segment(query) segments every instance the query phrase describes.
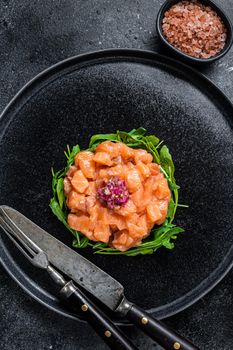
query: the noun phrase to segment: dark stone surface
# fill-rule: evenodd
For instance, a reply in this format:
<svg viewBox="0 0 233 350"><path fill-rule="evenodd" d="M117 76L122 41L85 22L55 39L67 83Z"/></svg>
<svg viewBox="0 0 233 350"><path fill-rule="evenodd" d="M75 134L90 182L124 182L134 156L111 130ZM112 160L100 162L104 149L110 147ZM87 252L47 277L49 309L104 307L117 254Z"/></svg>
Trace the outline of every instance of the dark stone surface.
<svg viewBox="0 0 233 350"><path fill-rule="evenodd" d="M158 44L154 26L155 17L161 2L157 0L145 2L141 1L104 1L100 4L96 1L76 2L72 1L32 2L24 0L20 2L10 1L2 1L0 11L0 63L1 95L0 108L2 109L22 85L43 69L60 60L79 53L101 48L118 47L126 47L143 48L155 50L160 49ZM57 315L41 306L24 293L6 274L1 267L0 304L0 349L65 349L96 349L101 350L106 348L90 329L88 325L80 324ZM203 349L221 349L228 350L232 348L233 329L232 308L232 272L208 295L189 309L167 320L168 323L180 332L191 338ZM227 56L212 66L202 69L232 100L233 84L233 50ZM141 349L154 349L156 345L138 332L133 329L130 333ZM232 19L233 11L231 0L221 2Z"/></svg>

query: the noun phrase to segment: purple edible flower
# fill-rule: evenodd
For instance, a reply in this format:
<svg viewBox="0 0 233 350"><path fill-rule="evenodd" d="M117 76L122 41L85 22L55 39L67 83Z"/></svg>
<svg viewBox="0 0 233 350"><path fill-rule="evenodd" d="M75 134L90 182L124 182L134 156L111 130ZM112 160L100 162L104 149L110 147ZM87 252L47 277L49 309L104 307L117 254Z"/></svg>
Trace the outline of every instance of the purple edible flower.
<svg viewBox="0 0 233 350"><path fill-rule="evenodd" d="M108 182L105 183L103 187L102 187L98 190L97 195L98 199L105 204L106 204L109 209L113 209L120 206L124 205L128 200L129 198L129 194L125 181L116 176L109 178Z"/></svg>

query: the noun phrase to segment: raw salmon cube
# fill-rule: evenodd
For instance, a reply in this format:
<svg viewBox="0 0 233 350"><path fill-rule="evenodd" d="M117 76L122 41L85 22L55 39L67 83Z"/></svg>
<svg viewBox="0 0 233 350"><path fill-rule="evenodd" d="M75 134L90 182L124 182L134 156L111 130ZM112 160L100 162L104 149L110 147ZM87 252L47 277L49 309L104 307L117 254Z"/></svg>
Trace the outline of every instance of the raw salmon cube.
<svg viewBox="0 0 233 350"><path fill-rule="evenodd" d="M95 182L96 186L97 190L98 189L104 186L105 184L105 179L99 178L97 178ZM106 180L107 182L107 179Z"/></svg>
<svg viewBox="0 0 233 350"><path fill-rule="evenodd" d="M158 183L157 190L156 188L155 194L158 199L163 199L170 196L171 192L168 186L168 183L166 179L165 178L161 179Z"/></svg>
<svg viewBox="0 0 233 350"><path fill-rule="evenodd" d="M126 203L126 204L121 207L119 208L121 209L115 209L115 212L120 215L124 216L128 216L136 212L136 208L137 209L135 205L131 199L129 199Z"/></svg>
<svg viewBox="0 0 233 350"><path fill-rule="evenodd" d="M157 204L153 203L149 203L147 206L146 211L147 209L147 215L149 220L153 222L156 222L157 220L161 219L162 215L160 210Z"/></svg>
<svg viewBox="0 0 233 350"><path fill-rule="evenodd" d="M66 178L65 176L64 181L64 193L67 197L68 195L71 191L72 190L72 186L70 181L67 176Z"/></svg>
<svg viewBox="0 0 233 350"><path fill-rule="evenodd" d="M72 167L71 165L66 175L69 180L71 180L74 175L74 173L79 169L77 167L73 165Z"/></svg>
<svg viewBox="0 0 233 350"><path fill-rule="evenodd" d="M86 204L86 210L90 215L92 211L93 206L94 207L95 206L97 198L96 200L96 196L91 195L93 196L88 196L85 198Z"/></svg>
<svg viewBox="0 0 233 350"><path fill-rule="evenodd" d="M146 231L144 227L140 227L134 224L129 221L127 224L129 232L129 235L133 238L141 238L147 234L147 229Z"/></svg>
<svg viewBox="0 0 233 350"><path fill-rule="evenodd" d="M159 165L155 163L152 163L148 164L148 166L149 170L150 168L151 175L157 175L161 172L160 169Z"/></svg>
<svg viewBox="0 0 233 350"><path fill-rule="evenodd" d="M97 192L96 185L95 181L89 181L87 189L86 188L85 194L91 196L92 194L92 196L96 195Z"/></svg>
<svg viewBox="0 0 233 350"><path fill-rule="evenodd" d="M95 162L93 161L94 155L92 152L87 151L83 151L78 153L75 158L75 165L78 166L79 166L86 178L94 179L96 174L95 173Z"/></svg>
<svg viewBox="0 0 233 350"><path fill-rule="evenodd" d="M96 203L94 207L89 208L90 219L91 223L93 226L94 228L98 220L99 211L100 205L98 201L96 201Z"/></svg>
<svg viewBox="0 0 233 350"><path fill-rule="evenodd" d="M141 185L141 181L139 173L137 170L138 169L130 169L127 173L126 177L126 181L128 189L130 193L134 192L140 189Z"/></svg>
<svg viewBox="0 0 233 350"><path fill-rule="evenodd" d="M138 207L142 206L144 195L144 189L142 185L138 190L133 193L132 192L131 198L136 206Z"/></svg>
<svg viewBox="0 0 233 350"><path fill-rule="evenodd" d="M124 231L119 231L119 232L115 234L114 239L112 242L112 246L119 250L120 251L125 251L134 246L135 246L135 240L131 237L129 235L127 230L122 230Z"/></svg>
<svg viewBox="0 0 233 350"><path fill-rule="evenodd" d="M114 158L120 155L120 148L119 143L115 143L110 141L104 141L96 147L96 152L104 152L109 154L111 158Z"/></svg>
<svg viewBox="0 0 233 350"><path fill-rule="evenodd" d="M108 215L110 227L114 229L122 230L126 228L126 222L124 218L124 217L121 216L116 214L117 213L112 212Z"/></svg>
<svg viewBox="0 0 233 350"><path fill-rule="evenodd" d="M134 153L134 150L126 145L122 143L119 144L120 152L120 153L123 159L126 160L127 160L133 157Z"/></svg>
<svg viewBox="0 0 233 350"><path fill-rule="evenodd" d="M108 243L109 239L109 238L111 234L110 230L109 225L104 222L100 221L98 221L95 226L94 229L94 235L95 239L101 242Z"/></svg>
<svg viewBox="0 0 233 350"><path fill-rule="evenodd" d="M126 224L130 221L132 223L136 225L137 225L137 224L139 217L139 213L138 215L136 211L135 213L134 213L130 215L130 219L125 218L126 222Z"/></svg>
<svg viewBox="0 0 233 350"><path fill-rule="evenodd" d="M140 162L140 161L146 164L151 163L153 159L153 156L145 150L141 149L135 149L134 152L134 158L136 163Z"/></svg>
<svg viewBox="0 0 233 350"><path fill-rule="evenodd" d="M84 193L88 186L88 181L85 177L81 170L77 170L74 174L73 178L71 179L71 183L73 187L77 192Z"/></svg>
<svg viewBox="0 0 233 350"><path fill-rule="evenodd" d="M156 191L158 187L159 181L157 181L154 177L154 180L152 184L152 192L155 192Z"/></svg>
<svg viewBox="0 0 233 350"><path fill-rule="evenodd" d="M123 161L121 156L119 156L112 158L112 160L113 164L118 165L118 164L122 164L123 162Z"/></svg>
<svg viewBox="0 0 233 350"><path fill-rule="evenodd" d="M101 205L102 206L99 206L98 220L102 221L103 222L105 223L103 224L108 224L108 209L105 207Z"/></svg>
<svg viewBox="0 0 233 350"><path fill-rule="evenodd" d="M85 196L81 194L76 192L77 191L71 191L68 196L67 202L67 206L71 209L76 209L81 211L86 212L86 203Z"/></svg>
<svg viewBox="0 0 233 350"><path fill-rule="evenodd" d="M95 238L99 241L107 243L111 234L110 228L109 225L108 212L107 208L103 207L103 206L96 202L96 204L91 211L90 219L92 224L93 224L93 229Z"/></svg>
<svg viewBox="0 0 233 350"><path fill-rule="evenodd" d="M113 244L116 243L123 245L125 245L127 241L128 235L128 231L126 230L124 230L115 234L113 242L112 242Z"/></svg>
<svg viewBox="0 0 233 350"><path fill-rule="evenodd" d="M149 169L148 165L144 164L143 162L139 161L136 166L137 170L138 170L140 175L141 175L142 179L143 180L147 178L151 175L150 169Z"/></svg>
<svg viewBox="0 0 233 350"><path fill-rule="evenodd" d="M144 232L145 232L143 236L144 239L147 235L148 237L149 231L149 226L151 225L148 225L147 216L148 215L144 214L140 216L139 215L137 222L137 226L141 227L142 229L143 227Z"/></svg>
<svg viewBox="0 0 233 350"><path fill-rule="evenodd" d="M142 203L145 205L146 205L151 201L152 197L152 188L154 181L152 177L148 178L145 182L144 187L144 194L142 199Z"/></svg>
<svg viewBox="0 0 233 350"><path fill-rule="evenodd" d="M123 168L122 165L119 164L110 168L100 169L99 173L99 177L105 180L105 181L111 177L117 176L124 180L125 176L125 173Z"/></svg>
<svg viewBox="0 0 233 350"><path fill-rule="evenodd" d="M96 240L91 230L90 221L89 217L85 215L78 216L74 214L68 214L68 218L67 221L70 227L73 229L81 232L90 239L92 240Z"/></svg>
<svg viewBox="0 0 233 350"><path fill-rule="evenodd" d="M160 211L162 216L161 217L161 218L155 223L159 225L163 223L167 215L168 209L168 205L170 201L170 196L169 199L159 200L158 203Z"/></svg>
<svg viewBox="0 0 233 350"><path fill-rule="evenodd" d="M99 164L104 165L111 166L112 164L112 162L111 158L109 154L105 152L96 152L93 158L94 161Z"/></svg>
<svg viewBox="0 0 233 350"><path fill-rule="evenodd" d="M117 165L108 169L107 170L108 175L109 177L113 176L117 176L121 178L121 179L125 179L125 172L123 166L120 164Z"/></svg>
<svg viewBox="0 0 233 350"><path fill-rule="evenodd" d="M109 173L107 168L102 168L104 169L100 169L99 172L98 176L105 181L107 181L109 177Z"/></svg>

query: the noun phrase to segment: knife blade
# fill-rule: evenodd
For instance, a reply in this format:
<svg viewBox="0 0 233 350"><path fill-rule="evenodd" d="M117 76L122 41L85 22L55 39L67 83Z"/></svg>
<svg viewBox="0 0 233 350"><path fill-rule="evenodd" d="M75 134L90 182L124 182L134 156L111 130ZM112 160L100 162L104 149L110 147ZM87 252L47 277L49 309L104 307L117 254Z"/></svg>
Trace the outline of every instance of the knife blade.
<svg viewBox="0 0 233 350"><path fill-rule="evenodd" d="M7 217L47 254L49 262L97 298L113 311L118 312L125 317L148 335L166 349L199 350L199 348L194 345L189 341L161 322L153 318L144 310L127 300L124 295L124 289L122 285L112 277L85 258L68 247L17 211L7 206L0 206L0 210ZM73 291L66 290L68 293Z"/></svg>

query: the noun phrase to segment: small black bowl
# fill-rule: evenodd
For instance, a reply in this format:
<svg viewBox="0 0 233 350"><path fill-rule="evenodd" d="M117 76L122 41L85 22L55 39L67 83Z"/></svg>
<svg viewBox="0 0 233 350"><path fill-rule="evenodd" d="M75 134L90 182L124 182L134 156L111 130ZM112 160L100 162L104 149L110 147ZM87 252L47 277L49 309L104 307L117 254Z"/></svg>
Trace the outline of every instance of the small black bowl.
<svg viewBox="0 0 233 350"><path fill-rule="evenodd" d="M212 1L208 0L198 0L203 4L209 6L216 11L221 18L227 29L227 40L223 49L216 55L210 58L199 58L193 57L187 54L176 48L171 44L168 41L163 34L162 25L162 21L164 17L164 13L172 6L182 0L166 0L160 9L157 18L156 25L158 34L161 40L169 50L175 54L175 55L180 57L184 61L190 63L194 63L201 64L210 63L219 59L227 53L231 47L233 42L233 29L231 21L221 8Z"/></svg>

